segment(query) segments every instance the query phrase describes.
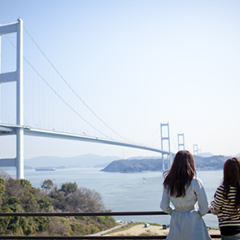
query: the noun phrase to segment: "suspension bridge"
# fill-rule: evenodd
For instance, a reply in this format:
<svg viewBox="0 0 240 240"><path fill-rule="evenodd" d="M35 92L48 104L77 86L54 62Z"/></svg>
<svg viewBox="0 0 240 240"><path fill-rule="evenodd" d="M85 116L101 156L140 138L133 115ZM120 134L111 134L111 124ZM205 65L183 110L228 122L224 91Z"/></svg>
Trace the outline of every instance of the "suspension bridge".
<svg viewBox="0 0 240 240"><path fill-rule="evenodd" d="M155 152L162 154L163 164L163 169L169 167L171 163L171 156L170 145L169 128L169 124L161 124L161 149L155 148L133 143L119 134L115 131L93 112L64 78L46 56L28 32L23 26L23 20L19 19L14 23L0 25L0 97L2 93L1 90L3 83L14 83L16 89L14 98L15 100L15 119L9 123L6 118L7 113L0 115L0 136L5 136L16 135L16 158L0 158L0 166L9 167L16 167L16 176L20 179L24 179L24 135L31 136L36 136L40 137L64 139L119 146L145 150ZM75 100L80 102L101 124L106 129L116 135L121 140L110 137L103 131L87 120L74 105L68 102L65 98L65 92L58 89L59 81L55 84L48 81L46 77L36 69L30 61L23 56L23 28L40 51L40 52L54 70L57 75L68 88ZM31 86L32 82L28 82L25 88L30 92L27 99L28 107L25 107L23 90L24 86L23 78L23 63L25 60L30 70L41 80L41 85L37 85L38 90L44 87L45 96L41 92L38 96L43 98L37 103L39 112L43 109L48 111L47 115L51 115L53 122L59 123L57 128L56 126L47 127L41 126L40 118L41 113L31 122L24 116L23 105L26 109L26 115L30 115L31 111L29 105L34 105L34 98L36 94L31 94L33 90ZM16 52L16 71L12 71L1 73L1 36L5 36L13 46ZM57 103L54 99L52 108L49 107L49 102L48 98L49 92L52 92L56 99L64 105L64 108L68 109L71 113L65 114L60 118L55 119L55 110L62 111L63 107L59 108ZM75 121L74 124L65 124L64 117L68 116L72 113L82 123ZM7 36L12 33L16 33L16 47ZM86 134L85 126L89 127L99 134ZM63 128L67 125L77 126L69 132ZM183 141L178 145L184 148L184 136L179 134L178 138L183 136ZM167 134L165 137L162 133L163 129L167 127ZM167 141L167 150L163 150L163 144ZM3 103L0 102L1 110ZM41 101L41 106L38 105Z"/></svg>

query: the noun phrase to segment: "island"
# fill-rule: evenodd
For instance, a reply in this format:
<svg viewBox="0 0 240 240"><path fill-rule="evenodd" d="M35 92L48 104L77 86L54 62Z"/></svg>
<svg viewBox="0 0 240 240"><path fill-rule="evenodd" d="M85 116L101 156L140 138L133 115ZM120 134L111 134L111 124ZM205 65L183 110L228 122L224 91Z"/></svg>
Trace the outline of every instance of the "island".
<svg viewBox="0 0 240 240"><path fill-rule="evenodd" d="M145 159L137 159L117 160L112 162L103 169L100 171L110 172L131 173L141 172L152 171L161 171L163 170L162 165L162 158L149 158ZM218 170L223 169L223 167L225 160L230 158L222 155L214 155L210 157L208 157L194 156L196 169L199 170Z"/></svg>

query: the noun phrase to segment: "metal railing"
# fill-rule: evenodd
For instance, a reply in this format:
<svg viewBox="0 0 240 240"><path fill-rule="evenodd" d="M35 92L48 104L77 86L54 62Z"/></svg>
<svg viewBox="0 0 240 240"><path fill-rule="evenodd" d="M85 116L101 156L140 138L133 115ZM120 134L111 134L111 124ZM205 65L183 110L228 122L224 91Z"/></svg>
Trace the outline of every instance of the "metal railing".
<svg viewBox="0 0 240 240"><path fill-rule="evenodd" d="M46 216L53 217L60 216L58 217L75 216L126 216L147 215L168 215L168 214L161 211L142 211L140 212L82 212L66 213L68 212L62 213L43 212L35 213L15 213L17 212L11 213L0 213L0 217L29 217ZM87 236L89 235L83 236L18 236L0 235L0 239L67 239L101 239L154 239L166 239L166 236L161 235L155 236L145 236L92 236ZM212 233L211 238L221 238L221 236L217 234L213 234Z"/></svg>

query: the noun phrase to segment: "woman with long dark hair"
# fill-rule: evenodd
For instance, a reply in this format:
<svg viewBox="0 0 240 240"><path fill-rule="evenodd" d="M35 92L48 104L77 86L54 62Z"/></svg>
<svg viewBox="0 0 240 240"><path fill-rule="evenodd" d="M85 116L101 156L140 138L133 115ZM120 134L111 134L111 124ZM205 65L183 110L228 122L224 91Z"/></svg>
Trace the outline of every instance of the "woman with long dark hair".
<svg viewBox="0 0 240 240"><path fill-rule="evenodd" d="M176 154L171 167L170 170L163 173L164 178L163 187L163 191L162 200L160 206L163 211L167 213L171 214L170 228L169 233L166 239L171 240L209 240L211 239L209 235L205 224L202 218L208 211L208 204L207 199L203 185L200 179L196 179L196 171L194 162L194 158L190 152L185 150L181 150ZM199 208L197 211L195 205L198 201ZM170 206L170 201L174 207L174 208Z"/></svg>
<svg viewBox="0 0 240 240"><path fill-rule="evenodd" d="M212 213L217 215L218 217L222 240L231 240L240 239L240 160L236 158L231 158L226 161L224 165L223 174L223 180L222 184L218 187L214 196L214 200L211 204L210 209Z"/></svg>

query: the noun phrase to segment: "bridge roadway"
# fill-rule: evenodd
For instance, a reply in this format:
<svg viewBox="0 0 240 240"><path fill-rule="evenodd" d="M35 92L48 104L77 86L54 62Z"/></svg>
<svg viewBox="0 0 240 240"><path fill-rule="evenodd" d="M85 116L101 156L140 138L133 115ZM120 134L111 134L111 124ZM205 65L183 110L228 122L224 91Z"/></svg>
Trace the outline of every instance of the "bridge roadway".
<svg viewBox="0 0 240 240"><path fill-rule="evenodd" d="M141 145L134 144L112 140L103 139L101 138L82 135L62 132L45 130L40 129L32 128L29 126L20 126L16 125L2 124L0 122L0 136L16 135L16 129L21 128L25 129L24 130L24 135L42 137L53 138L64 139L81 141L97 143L104 144L119 146L127 147L145 150L156 152L163 154L169 154L169 152L165 151L155 148L153 148Z"/></svg>

